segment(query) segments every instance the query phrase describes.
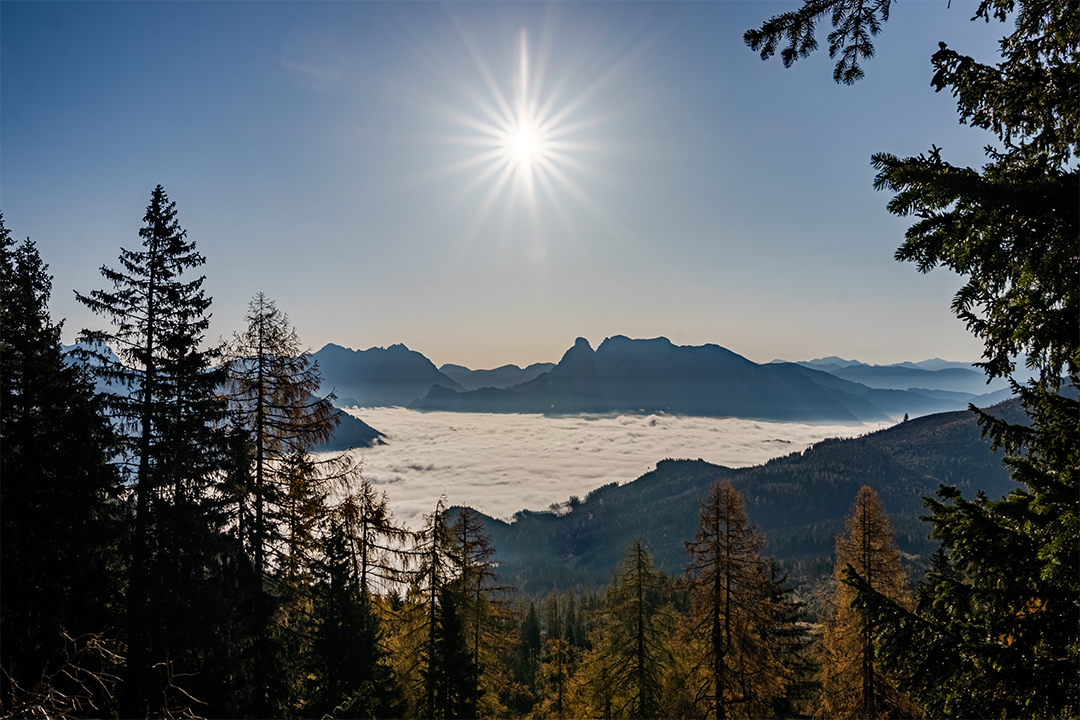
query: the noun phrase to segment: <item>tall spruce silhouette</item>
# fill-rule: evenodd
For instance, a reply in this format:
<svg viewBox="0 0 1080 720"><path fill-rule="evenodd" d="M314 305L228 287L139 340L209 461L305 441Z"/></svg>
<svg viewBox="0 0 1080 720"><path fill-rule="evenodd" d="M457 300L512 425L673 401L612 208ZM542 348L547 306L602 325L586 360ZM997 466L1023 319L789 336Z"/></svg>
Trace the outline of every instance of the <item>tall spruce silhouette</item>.
<svg viewBox="0 0 1080 720"><path fill-rule="evenodd" d="M103 266L100 273L113 288L75 295L86 307L109 320L112 330L83 330L81 356L92 360L95 374L115 388L105 393L104 400L122 433L122 466L131 480L133 521L127 592L127 659L121 715L133 717L168 708L171 700L168 690L176 677L198 672L197 657L210 649L197 647L201 636L211 643L215 604L207 587L207 559L216 555L216 532L223 521L210 490L224 455L224 438L220 431L224 406L217 389L222 380L221 370L213 366L220 350L202 347L212 301L203 291L204 276L190 278L190 272L206 262L178 223L175 207L159 184L153 191L139 233L143 245L137 250L121 249L119 270ZM173 661L187 653L194 662L178 673ZM187 704L181 692L177 703ZM113 347L119 358L106 350Z"/></svg>

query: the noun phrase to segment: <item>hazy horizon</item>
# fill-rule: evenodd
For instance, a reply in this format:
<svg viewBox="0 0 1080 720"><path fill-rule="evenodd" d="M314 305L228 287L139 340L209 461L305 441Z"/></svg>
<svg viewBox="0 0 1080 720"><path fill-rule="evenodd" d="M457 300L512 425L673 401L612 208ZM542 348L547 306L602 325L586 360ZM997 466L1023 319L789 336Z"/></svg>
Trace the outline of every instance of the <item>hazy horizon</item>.
<svg viewBox="0 0 1080 720"><path fill-rule="evenodd" d="M764 361L753 360L759 364L766 364L772 362L814 362L836 356L845 361L855 361L885 366L901 364L907 362L915 364L934 360L952 363L974 364L978 359L945 358L938 356L919 358L906 357L887 362L875 363L868 363L858 357L841 357L834 354L813 357L775 358ZM406 345L409 350L419 352L432 361L437 368L447 365L457 365L473 371L493 370L512 365L524 369L530 365L543 363L558 364L563 354L573 346L575 341L571 340L563 351L551 359L535 359L517 363L506 363L496 366L484 367L467 365L453 360L437 361L419 349ZM352 351L364 351L372 349L384 349L395 344L365 347L353 347L331 340L325 344L336 345ZM594 350L605 340L622 334L613 333L598 340L586 338ZM701 343L718 345L745 357L737 348L727 347L718 342L707 342ZM321 350L323 346L310 348L314 352ZM630 338L634 339L655 339L653 338Z"/></svg>

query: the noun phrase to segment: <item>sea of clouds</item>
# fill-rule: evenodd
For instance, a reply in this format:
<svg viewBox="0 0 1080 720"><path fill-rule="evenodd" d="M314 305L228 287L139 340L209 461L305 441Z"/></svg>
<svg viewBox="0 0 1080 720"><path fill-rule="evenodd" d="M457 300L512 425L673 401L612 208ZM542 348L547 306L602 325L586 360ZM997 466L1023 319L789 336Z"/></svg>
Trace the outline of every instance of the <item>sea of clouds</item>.
<svg viewBox="0 0 1080 720"><path fill-rule="evenodd" d="M385 434L386 445L355 451L363 460L363 475L387 495L397 520L416 529L444 493L449 505L467 505L492 516L509 520L519 509L542 510L611 482L626 483L655 468L662 459L701 459L730 467L750 466L803 449L827 437L854 437L890 424L833 425L658 415L585 415L557 417L529 414L419 412L398 408L350 408L349 412Z"/></svg>

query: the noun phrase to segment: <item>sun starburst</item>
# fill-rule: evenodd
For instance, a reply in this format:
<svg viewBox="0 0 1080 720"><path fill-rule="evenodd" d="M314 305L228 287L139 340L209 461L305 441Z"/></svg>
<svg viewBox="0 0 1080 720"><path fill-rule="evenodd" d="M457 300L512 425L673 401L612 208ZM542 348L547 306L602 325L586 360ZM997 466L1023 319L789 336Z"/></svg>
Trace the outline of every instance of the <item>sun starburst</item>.
<svg viewBox="0 0 1080 720"><path fill-rule="evenodd" d="M550 51L533 58L526 29L519 30L515 67L508 74L496 71L465 24L455 19L459 33L477 74L463 74L440 63L439 73L460 90L464 104L425 104L433 114L457 127L457 132L440 137L440 144L458 149L454 160L433 169L426 175L431 179L454 176L460 179L446 203L451 207L475 207L462 231L463 239L475 238L497 207L512 215L521 209L530 219L534 238L542 234L538 227L543 221L536 206L545 203L544 217L560 218L567 226L573 205L611 225L600 205L585 190L580 181L585 175L597 176L597 169L588 158L600 148L588 134L604 121L597 114L587 115L591 100L616 69L600 74L586 84L568 63L553 78L549 76Z"/></svg>

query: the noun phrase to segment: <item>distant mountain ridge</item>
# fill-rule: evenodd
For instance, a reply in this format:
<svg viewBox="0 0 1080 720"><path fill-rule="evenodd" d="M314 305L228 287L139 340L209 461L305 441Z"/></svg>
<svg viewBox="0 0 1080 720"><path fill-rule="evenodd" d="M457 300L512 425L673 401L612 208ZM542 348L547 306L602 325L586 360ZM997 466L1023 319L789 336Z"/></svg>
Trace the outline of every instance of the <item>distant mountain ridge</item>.
<svg viewBox="0 0 1080 720"><path fill-rule="evenodd" d="M409 405L411 409L486 412L562 413L656 412L765 419L856 422L885 418L883 413L856 396L845 397L829 392L810 380L803 370L793 365L762 366L718 345L676 346L664 337L638 341L619 335L608 338L594 351L586 339L579 337L556 366L534 380L504 389L488 388L464 393L436 386L423 398Z"/></svg>
<svg viewBox="0 0 1080 720"><path fill-rule="evenodd" d="M578 338L556 366L531 380L516 385L461 391L436 382L427 394L407 405L411 409L468 412L574 413L651 412L787 421L865 422L958 409L982 400L974 393L943 395L938 387L925 392L872 386L806 364L776 363L760 365L718 345L678 346L663 337L644 340L617 335L606 339L595 351L585 338ZM932 372L902 368L898 372L916 372L925 381Z"/></svg>
<svg viewBox="0 0 1080 720"><path fill-rule="evenodd" d="M471 370L463 366L451 364L445 364L439 367L439 371L461 385L466 391L480 389L486 387L492 387L501 389L530 381L555 367L555 363L534 363L525 368L510 364L493 369L485 370Z"/></svg>
<svg viewBox="0 0 1080 720"><path fill-rule="evenodd" d="M380 347L354 351L331 343L311 355L318 362L322 380L321 391L325 393L333 391L337 397L336 403L341 407L407 406L416 399L427 394L434 384L451 390L465 391L461 385L438 370L430 360L420 353L409 349L404 344L396 344L384 349Z"/></svg>
<svg viewBox="0 0 1080 720"><path fill-rule="evenodd" d="M804 361L794 361L798 364L807 365L820 368L861 366L885 368L890 367L904 367L932 371L948 368L971 370L975 370L974 364L956 361L949 361L938 358L933 358L917 362L906 361L881 365L872 365L855 359L847 360L836 355ZM789 361L775 359L772 363L784 363Z"/></svg>

